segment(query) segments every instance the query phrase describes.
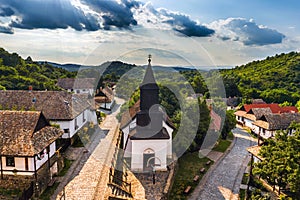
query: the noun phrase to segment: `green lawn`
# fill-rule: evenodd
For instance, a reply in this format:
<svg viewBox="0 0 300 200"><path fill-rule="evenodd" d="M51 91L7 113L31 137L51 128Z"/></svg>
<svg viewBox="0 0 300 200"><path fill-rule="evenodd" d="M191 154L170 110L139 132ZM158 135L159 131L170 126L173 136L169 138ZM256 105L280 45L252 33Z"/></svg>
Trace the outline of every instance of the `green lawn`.
<svg viewBox="0 0 300 200"><path fill-rule="evenodd" d="M234 136L232 132L230 131L228 134L227 139L229 140L233 140L234 138Z"/></svg>
<svg viewBox="0 0 300 200"><path fill-rule="evenodd" d="M57 182L53 184L53 186L47 188L42 194L39 198L41 200L50 200L50 196L51 197L58 186L60 184Z"/></svg>
<svg viewBox="0 0 300 200"><path fill-rule="evenodd" d="M244 189L240 189L239 198L240 200L244 200L246 196L246 190Z"/></svg>
<svg viewBox="0 0 300 200"><path fill-rule="evenodd" d="M199 158L199 153L197 152L193 152L195 153L188 153L182 156L178 161L178 168L176 172L173 185L170 194L169 199L187 199L187 195L183 193L186 187L188 186L192 186L192 188L189 193L191 193L195 188L201 179L203 175L200 171L201 168L205 167L207 172L209 166L213 165L213 161L210 162L212 163L208 166L207 167L206 162L210 160L207 158ZM199 180L196 182L192 181L196 175L199 175Z"/></svg>
<svg viewBox="0 0 300 200"><path fill-rule="evenodd" d="M243 176L242 180L242 184L246 185L248 183L248 179L249 175L248 173L244 173Z"/></svg>
<svg viewBox="0 0 300 200"><path fill-rule="evenodd" d="M216 145L213 149L215 151L221 152L225 152L230 145L231 143L231 141L220 139Z"/></svg>
<svg viewBox="0 0 300 200"><path fill-rule="evenodd" d="M73 162L73 160L69 160L65 158L64 159L64 168L59 172L58 176L64 176L68 171L71 166L71 165Z"/></svg>
<svg viewBox="0 0 300 200"><path fill-rule="evenodd" d="M10 197L15 196L17 197L21 195L22 193L20 189L8 189L0 188L0 192L1 196L3 196Z"/></svg>

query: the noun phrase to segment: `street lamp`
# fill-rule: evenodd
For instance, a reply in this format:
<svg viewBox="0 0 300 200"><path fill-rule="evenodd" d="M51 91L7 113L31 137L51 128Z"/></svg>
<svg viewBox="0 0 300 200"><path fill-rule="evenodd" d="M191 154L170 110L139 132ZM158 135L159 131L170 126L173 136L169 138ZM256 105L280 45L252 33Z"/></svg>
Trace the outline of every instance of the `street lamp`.
<svg viewBox="0 0 300 200"><path fill-rule="evenodd" d="M147 167L149 167L149 164L150 160L154 159L154 164L151 164L152 170L152 174L153 184L155 184L155 167L157 166L161 166L161 160L157 157L153 156L154 157L150 157L147 162ZM157 158L160 163L160 164L156 164L155 162L155 158Z"/></svg>

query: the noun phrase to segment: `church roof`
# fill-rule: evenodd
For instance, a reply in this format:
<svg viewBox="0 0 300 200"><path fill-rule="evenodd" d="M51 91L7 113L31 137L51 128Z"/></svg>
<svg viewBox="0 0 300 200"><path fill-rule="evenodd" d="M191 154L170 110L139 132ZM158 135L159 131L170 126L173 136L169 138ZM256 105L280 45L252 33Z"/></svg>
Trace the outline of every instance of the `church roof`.
<svg viewBox="0 0 300 200"><path fill-rule="evenodd" d="M129 110L123 113L121 119L120 124L120 128L122 129L126 127L136 116L137 114L140 110L140 100L138 100L133 106L129 108ZM171 128L175 129L175 127L170 118L165 113L166 117L166 122Z"/></svg>
<svg viewBox="0 0 300 200"><path fill-rule="evenodd" d="M137 130L135 127L134 129L130 131L129 136L131 140L151 140L166 139L170 139L170 136L167 130L163 127L160 131L154 134L151 131L147 132L146 131L140 132L137 135ZM150 138L149 135L152 135Z"/></svg>

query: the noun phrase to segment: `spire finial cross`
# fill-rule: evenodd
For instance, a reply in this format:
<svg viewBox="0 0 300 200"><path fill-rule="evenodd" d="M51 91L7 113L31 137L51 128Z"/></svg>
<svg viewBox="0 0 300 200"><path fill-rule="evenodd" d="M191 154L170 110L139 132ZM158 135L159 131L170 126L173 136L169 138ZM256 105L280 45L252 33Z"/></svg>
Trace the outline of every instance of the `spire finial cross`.
<svg viewBox="0 0 300 200"><path fill-rule="evenodd" d="M150 65L152 56L150 53L148 56L148 62Z"/></svg>

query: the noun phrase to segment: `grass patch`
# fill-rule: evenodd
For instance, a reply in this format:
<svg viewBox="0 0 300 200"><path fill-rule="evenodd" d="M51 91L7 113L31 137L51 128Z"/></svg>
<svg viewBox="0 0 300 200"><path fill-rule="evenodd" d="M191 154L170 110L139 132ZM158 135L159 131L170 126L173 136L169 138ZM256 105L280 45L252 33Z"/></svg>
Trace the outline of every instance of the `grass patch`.
<svg viewBox="0 0 300 200"><path fill-rule="evenodd" d="M58 186L60 184L58 182L54 183L51 187L47 187L47 188L42 194L39 198L41 200L50 200L50 196L51 197Z"/></svg>
<svg viewBox="0 0 300 200"><path fill-rule="evenodd" d="M73 160L70 160L66 158L64 158L64 167L58 174L58 176L63 176L67 173L73 162Z"/></svg>
<svg viewBox="0 0 300 200"><path fill-rule="evenodd" d="M228 141L229 140L233 140L234 138L234 136L232 132L230 131L227 136Z"/></svg>
<svg viewBox="0 0 300 200"><path fill-rule="evenodd" d="M243 176L242 180L242 184L246 185L248 182L249 174L248 173L244 173Z"/></svg>
<svg viewBox="0 0 300 200"><path fill-rule="evenodd" d="M0 194L3 196L9 197L16 196L16 197L21 196L22 192L20 189L8 189L0 188Z"/></svg>
<svg viewBox="0 0 300 200"><path fill-rule="evenodd" d="M244 200L246 197L246 190L244 189L240 189L239 196L239 198L240 200Z"/></svg>
<svg viewBox="0 0 300 200"><path fill-rule="evenodd" d="M79 147L84 147L84 145L81 139L78 135L79 134L77 134L73 136L74 141L71 146L76 148Z"/></svg>
<svg viewBox="0 0 300 200"><path fill-rule="evenodd" d="M207 172L209 166L206 166L206 162L210 160L207 158L199 158L199 153L197 152L193 152L195 153L188 153L179 158L178 163L178 168L176 172L173 185L170 194L169 199L187 199L187 195L183 193L185 189L188 185L192 187L189 193L191 193L195 188L197 186L203 175L200 171L201 168L205 167ZM196 175L199 175L199 180L195 183L193 180Z"/></svg>
<svg viewBox="0 0 300 200"><path fill-rule="evenodd" d="M230 145L231 143L231 141L221 139L219 140L218 141L216 145L213 149L215 151L221 152L225 152Z"/></svg>

